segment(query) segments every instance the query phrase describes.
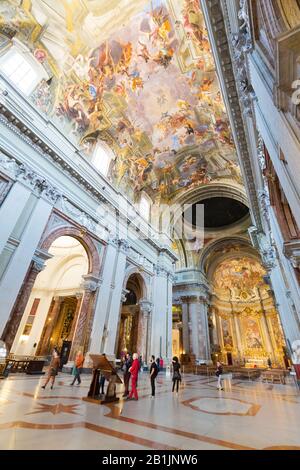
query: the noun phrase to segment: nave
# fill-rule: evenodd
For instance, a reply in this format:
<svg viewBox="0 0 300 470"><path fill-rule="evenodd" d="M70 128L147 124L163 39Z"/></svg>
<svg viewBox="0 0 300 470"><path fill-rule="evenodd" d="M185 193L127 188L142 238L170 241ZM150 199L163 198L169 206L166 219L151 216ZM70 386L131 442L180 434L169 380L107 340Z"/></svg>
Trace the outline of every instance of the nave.
<svg viewBox="0 0 300 470"><path fill-rule="evenodd" d="M118 404L102 405L89 403L81 399L87 395L91 376L85 375L80 386L70 387L71 377L66 374L60 374L53 389L41 390L42 379L17 375L0 382L0 400L1 404L0 425L0 449L30 449L45 450L49 449L66 450L108 449L115 450L204 450L254 450L263 449L300 450L300 437L298 424L300 417L300 396L293 384L279 385L263 383L259 381L238 380L224 381L224 391L217 391L216 379L190 374L183 375L183 383L178 395L171 392L171 378L161 371L158 376L156 397L151 399L148 372L142 372L139 378L139 401L125 401L121 398ZM118 389L118 396L122 396L122 385Z"/></svg>

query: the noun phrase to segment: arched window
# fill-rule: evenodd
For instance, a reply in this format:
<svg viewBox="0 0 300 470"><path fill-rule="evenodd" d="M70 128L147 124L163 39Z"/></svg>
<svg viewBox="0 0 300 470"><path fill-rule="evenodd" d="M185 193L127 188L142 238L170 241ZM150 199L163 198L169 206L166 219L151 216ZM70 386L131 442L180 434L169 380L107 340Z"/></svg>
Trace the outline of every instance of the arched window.
<svg viewBox="0 0 300 470"><path fill-rule="evenodd" d="M29 50L28 50L22 45L18 43L14 43L6 53L0 57L0 72L8 78L11 83L27 96L29 96L39 83L43 79L47 80L49 78L44 68L33 56Z"/></svg>
<svg viewBox="0 0 300 470"><path fill-rule="evenodd" d="M146 193L142 193L140 198L139 205L139 209L140 215L146 219L148 222L150 218L151 208L151 203L152 203L151 199Z"/></svg>
<svg viewBox="0 0 300 470"><path fill-rule="evenodd" d="M102 144L98 143L93 154L92 161L92 162L95 167L102 175L107 176L109 172L111 162L115 157L113 153L109 147L105 144L101 143Z"/></svg>

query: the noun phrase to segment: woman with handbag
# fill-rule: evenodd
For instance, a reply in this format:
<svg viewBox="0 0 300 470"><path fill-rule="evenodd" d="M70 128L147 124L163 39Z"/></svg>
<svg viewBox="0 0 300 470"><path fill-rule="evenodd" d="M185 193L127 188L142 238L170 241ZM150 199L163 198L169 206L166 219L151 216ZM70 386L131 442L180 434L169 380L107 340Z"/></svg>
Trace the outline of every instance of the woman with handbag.
<svg viewBox="0 0 300 470"><path fill-rule="evenodd" d="M179 386L179 382L181 382L180 365L179 360L178 362L178 357L174 356L172 361L173 369L173 379L172 377L173 383L172 392L174 392L175 388L175 384L176 386L176 392L178 393Z"/></svg>
<svg viewBox="0 0 300 470"><path fill-rule="evenodd" d="M60 359L59 354L57 348L54 348L52 355L52 357L48 371L47 378L44 384L41 388L45 389L49 381L51 381L51 387L49 388L53 389L53 387L55 380L60 364Z"/></svg>

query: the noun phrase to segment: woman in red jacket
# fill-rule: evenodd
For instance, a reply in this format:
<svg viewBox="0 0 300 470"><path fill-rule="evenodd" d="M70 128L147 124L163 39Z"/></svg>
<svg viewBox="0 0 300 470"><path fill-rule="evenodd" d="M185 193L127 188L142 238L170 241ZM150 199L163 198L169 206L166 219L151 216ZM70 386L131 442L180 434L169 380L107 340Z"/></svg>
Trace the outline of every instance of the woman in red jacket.
<svg viewBox="0 0 300 470"><path fill-rule="evenodd" d="M127 399L132 399L133 395L135 400L138 400L137 385L138 374L140 367L140 366L137 353L133 353L133 361L132 365L129 370L129 371L131 375L131 391Z"/></svg>

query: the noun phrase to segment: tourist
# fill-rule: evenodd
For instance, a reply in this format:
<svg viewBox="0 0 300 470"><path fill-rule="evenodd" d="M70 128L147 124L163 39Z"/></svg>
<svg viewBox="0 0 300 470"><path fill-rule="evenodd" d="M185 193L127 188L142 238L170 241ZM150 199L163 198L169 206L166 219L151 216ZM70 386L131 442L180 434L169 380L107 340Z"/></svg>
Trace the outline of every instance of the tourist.
<svg viewBox="0 0 300 470"><path fill-rule="evenodd" d="M135 352L133 355L133 361L131 366L129 369L129 371L131 375L131 390L129 396L126 398L129 400L133 399L133 395L135 400L138 400L137 385L138 375L140 367L139 361L137 352L136 354Z"/></svg>
<svg viewBox="0 0 300 470"><path fill-rule="evenodd" d="M79 386L81 384L81 380L80 375L82 371L84 361L84 357L81 351L79 351L76 355L74 363L74 377L73 382L69 385L74 386L76 379Z"/></svg>
<svg viewBox="0 0 300 470"><path fill-rule="evenodd" d="M216 375L218 378L218 382L217 386L218 390L225 390L222 388L222 384L221 382L222 378L223 368L222 364L218 361L217 364Z"/></svg>
<svg viewBox="0 0 300 470"><path fill-rule="evenodd" d="M272 367L272 362L270 358L270 356L267 361L268 367L269 368L271 369Z"/></svg>
<svg viewBox="0 0 300 470"><path fill-rule="evenodd" d="M60 364L60 359L59 354L57 348L54 348L52 355L52 357L48 371L46 380L44 384L41 388L45 389L50 380L51 382L51 389L53 389L53 387L55 380L57 373L58 375L58 371Z"/></svg>
<svg viewBox="0 0 300 470"><path fill-rule="evenodd" d="M159 356L156 360L157 367L158 369L158 373L160 369L160 360Z"/></svg>
<svg viewBox="0 0 300 470"><path fill-rule="evenodd" d="M151 357L150 376L151 386L152 392L151 397L154 397L155 395L155 381L158 373L158 369L157 364L155 361L155 357L153 354Z"/></svg>
<svg viewBox="0 0 300 470"><path fill-rule="evenodd" d="M162 357L160 357L159 368L161 370L163 370L164 365L164 361L163 361Z"/></svg>
<svg viewBox="0 0 300 470"><path fill-rule="evenodd" d="M172 379L173 383L172 392L174 392L175 388L175 384L176 386L176 393L178 393L179 386L179 382L181 382L180 365L179 360L178 362L178 357L174 356L172 361L173 369L173 375Z"/></svg>
<svg viewBox="0 0 300 470"><path fill-rule="evenodd" d="M127 353L125 358L124 365L124 384L125 388L124 392L123 397L127 397L129 393L129 383L131 374L130 374L129 370L132 364L132 359L130 354L128 353Z"/></svg>
<svg viewBox="0 0 300 470"><path fill-rule="evenodd" d="M99 392L103 395L105 394L104 390L105 380L106 380L104 375L103 374L102 372L100 375L99 385L100 385L101 392Z"/></svg>

